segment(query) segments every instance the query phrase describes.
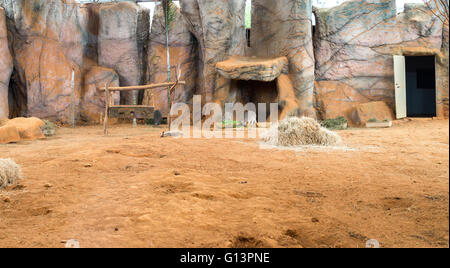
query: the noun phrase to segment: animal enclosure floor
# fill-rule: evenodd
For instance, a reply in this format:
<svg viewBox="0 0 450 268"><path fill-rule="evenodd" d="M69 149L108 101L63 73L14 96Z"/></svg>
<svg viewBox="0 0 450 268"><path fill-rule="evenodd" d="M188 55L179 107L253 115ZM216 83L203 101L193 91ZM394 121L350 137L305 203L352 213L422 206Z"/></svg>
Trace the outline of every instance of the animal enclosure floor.
<svg viewBox="0 0 450 268"><path fill-rule="evenodd" d="M61 128L56 137L46 140L0 146L0 158L12 158L22 166L24 178L19 184L0 191L0 247L64 247L64 240L77 239L82 247L364 247L367 239L377 239L383 247L449 247L449 120L415 120L397 123L392 129L352 129L339 132L347 146L355 150L313 150L297 151L270 149L261 149L255 140L199 139L159 138L160 129L142 126L134 129L128 126L111 127L111 137L103 137L101 127Z"/></svg>

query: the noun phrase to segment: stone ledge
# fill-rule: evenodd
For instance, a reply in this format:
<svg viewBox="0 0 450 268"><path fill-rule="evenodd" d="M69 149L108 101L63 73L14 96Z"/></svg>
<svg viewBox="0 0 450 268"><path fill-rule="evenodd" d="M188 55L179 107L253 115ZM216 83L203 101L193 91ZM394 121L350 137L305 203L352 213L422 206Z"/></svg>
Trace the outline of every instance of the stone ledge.
<svg viewBox="0 0 450 268"><path fill-rule="evenodd" d="M288 60L286 57L272 58L244 57L232 57L227 60L216 64L216 68L219 73L224 77L228 79L241 80L250 80L263 81L268 82L273 81L277 78L282 74L288 74L289 69L288 64Z"/></svg>

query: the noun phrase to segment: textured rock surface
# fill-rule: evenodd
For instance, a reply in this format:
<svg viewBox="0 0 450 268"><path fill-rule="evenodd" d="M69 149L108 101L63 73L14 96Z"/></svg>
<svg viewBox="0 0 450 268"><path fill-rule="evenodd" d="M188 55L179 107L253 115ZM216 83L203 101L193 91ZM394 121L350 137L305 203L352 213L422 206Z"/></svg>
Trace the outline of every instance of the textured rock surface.
<svg viewBox="0 0 450 268"><path fill-rule="evenodd" d="M3 8L0 7L0 119L4 118L8 118L9 114L8 95L9 83L11 75L13 68L12 58L9 49L8 45L7 32L5 12Z"/></svg>
<svg viewBox="0 0 450 268"><path fill-rule="evenodd" d="M441 51L441 55L438 59L437 64L437 78L438 76L437 85L437 113L438 117L449 118L449 29L448 25L443 28L443 39Z"/></svg>
<svg viewBox="0 0 450 268"><path fill-rule="evenodd" d="M18 142L20 141L20 136L18 131L16 127L12 126L0 126L0 144L4 144Z"/></svg>
<svg viewBox="0 0 450 268"><path fill-rule="evenodd" d="M316 82L316 91L315 93L318 117L326 119L335 118L340 116L344 116L348 119L351 119L351 115L354 107L359 103L365 103L370 101L370 99L361 94L356 90L352 87L345 83L337 81L324 81L326 80Z"/></svg>
<svg viewBox="0 0 450 268"><path fill-rule="evenodd" d="M251 55L266 57L275 57L286 56L289 60L289 75L292 82L299 107L299 111L300 115L305 116L315 117L315 111L313 106L314 100L314 57L312 39L312 4L310 0L281 0L277 1L269 0L252 0L252 23L251 42L252 46Z"/></svg>
<svg viewBox="0 0 450 268"><path fill-rule="evenodd" d="M172 67L180 66L181 70L181 80L186 81L186 85L181 85L176 88L173 97L173 103L177 102L188 103L191 99L196 90L198 61L198 46L194 38L190 32L186 21L181 14L179 9L174 5L176 12L174 17L169 26L170 63ZM167 62L166 39L165 19L162 6L158 5L155 10L148 47L148 65L147 63L148 74L147 83L161 83L167 81ZM148 105L154 105L156 110L160 111L164 114L168 114L168 102L167 89L161 88L145 92L143 104ZM172 82L176 78L175 68L172 68L171 78Z"/></svg>
<svg viewBox="0 0 450 268"><path fill-rule="evenodd" d="M41 129L42 126L44 126L44 122L38 118L34 117L28 118L23 118L19 117L10 120L5 123L4 127L12 127L16 128L19 134L21 140L25 141L32 140L41 139L45 139L45 137Z"/></svg>
<svg viewBox="0 0 450 268"><path fill-rule="evenodd" d="M397 16L394 1L386 0L377 0L363 1L350 0L335 8L315 10L317 21L317 29L315 37L316 77L316 107L321 113L321 118L328 118L342 115L346 116L349 109L354 105L362 102L377 101L384 101L394 110L395 97L393 61L392 55L436 55L439 59L442 41L442 25L434 16L421 5L406 5L405 12ZM438 91L444 91L443 87L438 87Z"/></svg>
<svg viewBox="0 0 450 268"><path fill-rule="evenodd" d="M371 102L360 104L355 105L355 107L352 113L350 124L358 126L364 126L369 120L374 119L381 121L387 120L391 121L395 118L391 109L385 102L379 101L377 102Z"/></svg>
<svg viewBox="0 0 450 268"><path fill-rule="evenodd" d="M279 115L279 119L283 119L289 116L293 116L300 113L298 110L299 106L295 93L295 91L289 76L285 74L283 74L278 77L277 82L278 93L279 103L278 101L280 111Z"/></svg>
<svg viewBox="0 0 450 268"><path fill-rule="evenodd" d="M98 50L98 61L99 65L114 69L119 74L121 86L131 86L140 85L145 82L146 66L145 62L146 48L146 43L148 38L149 24L149 11L132 2L121 2L101 6L99 17ZM121 104L132 104L133 100L133 94L127 92L121 94Z"/></svg>
<svg viewBox="0 0 450 268"><path fill-rule="evenodd" d="M218 75L215 69L216 63L225 60L231 56L244 56L246 44L245 29L245 0L214 1L206 0L185 0L181 2L181 11L187 20L191 31L198 41L199 45L199 56L200 60L198 85L200 89L200 93L205 97L206 101L211 101L219 96L223 95L223 91L229 92L229 85L230 81Z"/></svg>
<svg viewBox="0 0 450 268"><path fill-rule="evenodd" d="M86 70L87 69L98 64L98 41L100 18L100 10L101 6L109 5L109 3L88 3L84 4L80 4L79 10L80 24L82 29L84 44L84 55L83 64Z"/></svg>
<svg viewBox="0 0 450 268"><path fill-rule="evenodd" d="M279 77L282 74L288 74L288 60L286 57L270 58L246 57L232 57L225 61L217 63L216 68L220 75L221 75L228 79L243 80L248 80L265 81L267 82L272 81Z"/></svg>
<svg viewBox="0 0 450 268"><path fill-rule="evenodd" d="M119 86L119 78L117 74L114 70L104 67L94 66L87 72L84 78L84 84L82 97L81 110L81 119L83 122L94 123L98 123L101 115L105 113L105 94L103 91L99 91L98 88L104 87L106 83L107 84L112 87ZM111 101L117 106L120 102L120 95L117 91L111 94L113 98Z"/></svg>
<svg viewBox="0 0 450 268"><path fill-rule="evenodd" d="M45 118L49 118L66 122L71 119L71 95L72 91L71 82L72 70L75 69L75 109L77 115L80 96L81 67L83 55L83 41L78 19L78 6L74 1L68 0L61 1L45 0L3 0L3 5L6 11L9 36L15 67L14 82L12 86L14 97L22 97L14 101L23 114Z"/></svg>

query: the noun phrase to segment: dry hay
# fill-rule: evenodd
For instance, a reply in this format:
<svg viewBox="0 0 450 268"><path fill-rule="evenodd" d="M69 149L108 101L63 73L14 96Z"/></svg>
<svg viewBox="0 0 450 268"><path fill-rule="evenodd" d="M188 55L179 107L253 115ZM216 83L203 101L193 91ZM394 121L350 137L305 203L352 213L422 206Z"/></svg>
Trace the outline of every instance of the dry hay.
<svg viewBox="0 0 450 268"><path fill-rule="evenodd" d="M9 159L0 159L0 189L12 184L21 179L21 173L20 166L16 164L13 160Z"/></svg>
<svg viewBox="0 0 450 268"><path fill-rule="evenodd" d="M334 146L341 144L342 140L339 135L325 128L321 127L317 121L311 118L304 117L300 118L296 117L290 117L283 120L276 125L272 127L261 137L262 141L270 145L290 147L296 146L307 145Z"/></svg>

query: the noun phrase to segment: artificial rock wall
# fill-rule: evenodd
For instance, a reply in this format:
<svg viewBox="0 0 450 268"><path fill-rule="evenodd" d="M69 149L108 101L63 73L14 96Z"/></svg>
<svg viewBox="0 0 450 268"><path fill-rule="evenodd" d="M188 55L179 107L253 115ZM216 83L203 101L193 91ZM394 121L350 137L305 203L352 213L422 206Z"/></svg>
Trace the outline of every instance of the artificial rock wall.
<svg viewBox="0 0 450 268"><path fill-rule="evenodd" d="M198 53L198 43L194 36L190 33L188 25L179 8L173 5L174 15L169 27L169 42L171 70L171 80L175 81L177 68L180 67L181 73L180 80L185 81L187 85L181 85L176 88L171 99L175 103L189 103L196 91L197 80ZM149 71L147 75L147 82L150 84L155 83L159 83L167 81L168 72L167 67L166 32L164 12L162 6L158 5L155 10L148 45L147 68ZM145 93L143 104L153 106L164 114L168 114L168 101L167 88L159 88L161 89L147 90Z"/></svg>
<svg viewBox="0 0 450 268"><path fill-rule="evenodd" d="M219 75L216 64L234 56L285 57L288 61L288 70L279 76L276 82L281 106L286 105L283 116L290 114L316 116L321 119L344 115L348 117L351 110L358 104L384 100L394 112L394 80L392 55L436 55L437 91L437 116L448 116L448 27L443 29L441 23L421 5L407 5L404 13L396 14L394 0L350 0L335 8L314 10L317 22L316 31L313 36L311 21L312 8L310 0L253 0L251 47L247 48L244 22L245 0L214 1L206 0L183 0L170 29L171 62L173 66L181 63L183 78L188 83L175 91L175 101L189 102L193 94L201 94L204 101L231 102L238 100L231 89L232 80ZM75 109L75 118L78 122L97 123L104 108L104 95L96 89L106 83L124 86L160 82L167 80L164 27L162 9L156 9L152 30L149 26L148 11L131 2L79 4L72 0L0 0L0 67L0 116L36 116L66 123L70 121L72 104ZM152 99L149 92L141 96L144 104L154 104L165 113L167 109L167 93L163 90ZM128 94L121 97L121 103L131 103L132 99ZM75 71L74 91L72 93L71 78L72 70Z"/></svg>
<svg viewBox="0 0 450 268"><path fill-rule="evenodd" d="M267 0L252 0L252 17L251 44L250 55L261 57L275 57L286 56L289 61L289 77L291 81L298 104L298 107L290 112L289 114L315 117L314 102L314 64L315 64L312 39L312 0L281 0L277 1Z"/></svg>
<svg viewBox="0 0 450 268"><path fill-rule="evenodd" d="M245 0L214 1L204 0L185 0L181 2L181 11L187 21L190 31L195 37L199 45L199 51L198 82L199 92L204 97L204 101L212 101L223 102L227 96L223 96L223 93L228 91L230 81L221 77L216 70L216 64L227 59L231 56L244 56L246 47L245 24Z"/></svg>
<svg viewBox="0 0 450 268"><path fill-rule="evenodd" d="M8 45L7 32L5 10L2 8L0 8L0 119L8 118L9 114L9 83L13 68L12 57L10 53Z"/></svg>
<svg viewBox="0 0 450 268"><path fill-rule="evenodd" d="M449 59L441 53L442 41L442 23L435 17L422 5L406 5L404 13L397 15L395 1L387 0L370 0L366 1L350 0L341 5L330 9L315 9L317 23L315 36L316 80L315 96L316 100L316 108L320 118L333 118L339 116L345 116L350 119L353 108L358 104L376 101L384 101L395 111L395 99L393 55L417 56L430 55L436 56L438 63ZM438 97L438 116L445 116L445 101L448 108L448 79L446 86L442 83L445 70L444 64L436 64L439 81L437 87ZM448 75L448 63L446 69Z"/></svg>
<svg viewBox="0 0 450 268"><path fill-rule="evenodd" d="M119 75L121 86L129 86L142 85L146 79L146 49L149 31L149 11L132 2L121 2L112 4L102 5L99 11L98 53L98 64L102 66L114 69ZM138 92L121 92L121 104L133 104L134 101L139 102Z"/></svg>
<svg viewBox="0 0 450 268"><path fill-rule="evenodd" d="M68 121L71 116L71 104L72 88L71 84L72 70L74 70L76 79L74 91L74 107L75 113L79 112L81 73L81 68L83 60L83 45L82 30L79 23L78 12L78 6L75 2L67 0L63 1L37 0L3 0L1 4L6 9L9 45L14 61L14 72L11 86L14 91L15 100L12 106L17 116L27 115L64 121Z"/></svg>

